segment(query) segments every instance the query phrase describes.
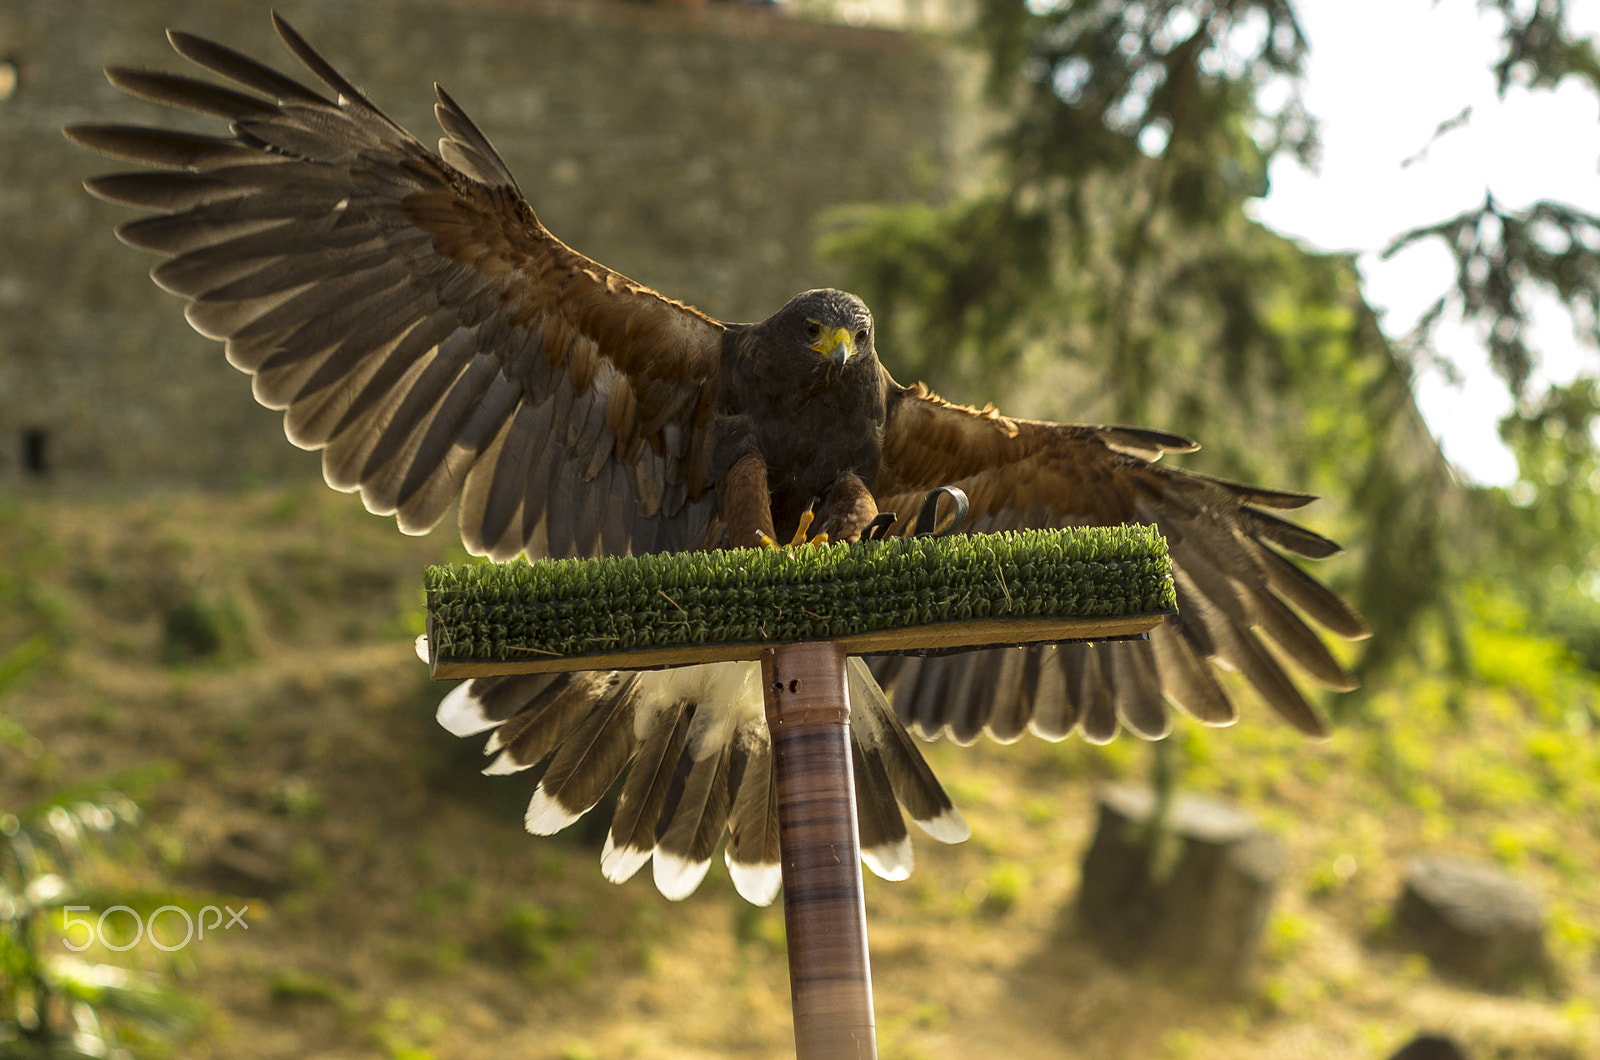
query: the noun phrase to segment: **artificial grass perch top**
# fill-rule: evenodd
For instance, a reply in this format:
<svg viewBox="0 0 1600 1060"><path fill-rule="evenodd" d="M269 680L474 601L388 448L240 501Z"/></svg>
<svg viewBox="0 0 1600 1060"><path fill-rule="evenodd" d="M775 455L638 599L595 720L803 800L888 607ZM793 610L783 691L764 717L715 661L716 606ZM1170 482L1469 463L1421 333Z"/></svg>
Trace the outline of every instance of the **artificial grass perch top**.
<svg viewBox="0 0 1600 1060"><path fill-rule="evenodd" d="M820 640L841 641L849 651L885 652L1122 636L1144 632L1177 607L1166 543L1153 527L1134 525L907 538L793 549L747 549L500 564L485 563L429 567L426 573L431 660L437 677L551 670L636 667L757 658L765 645Z"/></svg>

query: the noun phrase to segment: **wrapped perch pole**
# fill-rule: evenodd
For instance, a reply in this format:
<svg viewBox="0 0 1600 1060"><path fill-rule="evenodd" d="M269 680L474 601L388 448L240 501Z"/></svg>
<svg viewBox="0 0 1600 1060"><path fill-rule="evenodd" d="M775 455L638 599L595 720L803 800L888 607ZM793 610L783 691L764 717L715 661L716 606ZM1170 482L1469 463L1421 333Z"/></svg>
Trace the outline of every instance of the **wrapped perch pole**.
<svg viewBox="0 0 1600 1060"><path fill-rule="evenodd" d="M760 661L773 752L795 1035L799 1060L876 1057L876 1048L851 753L845 664L848 654L929 653L998 646L1143 636L1176 606L1165 542L1153 528L1131 526L897 539L791 550L759 549L431 568L427 573L430 665L436 679L572 670L640 669L728 661Z"/></svg>

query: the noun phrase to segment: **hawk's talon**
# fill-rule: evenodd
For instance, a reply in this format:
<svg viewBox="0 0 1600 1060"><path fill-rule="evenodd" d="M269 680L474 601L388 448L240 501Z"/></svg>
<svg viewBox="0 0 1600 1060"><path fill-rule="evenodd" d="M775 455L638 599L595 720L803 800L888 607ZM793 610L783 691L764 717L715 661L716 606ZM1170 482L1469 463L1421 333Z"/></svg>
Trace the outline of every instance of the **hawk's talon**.
<svg viewBox="0 0 1600 1060"><path fill-rule="evenodd" d="M815 519L815 503L802 513L795 532L787 544L781 546L768 534L763 530L758 528L755 532L759 547L775 549L783 548L791 549L809 545L826 545L831 538L826 531L820 532L814 536L808 536L808 532Z"/></svg>
<svg viewBox="0 0 1600 1060"><path fill-rule="evenodd" d="M802 512L795 532L789 543L790 548L807 543L816 543L807 537L807 531L815 519L814 504Z"/></svg>
<svg viewBox="0 0 1600 1060"><path fill-rule="evenodd" d="M887 538L890 530L897 518L895 512L880 512L864 530L861 536L863 540L882 540Z"/></svg>

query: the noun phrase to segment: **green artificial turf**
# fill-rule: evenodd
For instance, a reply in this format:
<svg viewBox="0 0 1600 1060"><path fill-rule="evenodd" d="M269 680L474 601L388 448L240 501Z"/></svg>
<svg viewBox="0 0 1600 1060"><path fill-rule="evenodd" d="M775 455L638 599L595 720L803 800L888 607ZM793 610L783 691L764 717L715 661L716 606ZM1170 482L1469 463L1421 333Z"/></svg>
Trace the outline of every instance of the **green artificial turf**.
<svg viewBox="0 0 1600 1060"><path fill-rule="evenodd" d="M790 549L751 549L532 562L462 564L430 567L424 575L435 658L488 660L580 655L697 644L790 643L945 622L993 618L1090 618L1175 611L1176 602L1165 541L1152 526L1122 526L912 538Z"/></svg>

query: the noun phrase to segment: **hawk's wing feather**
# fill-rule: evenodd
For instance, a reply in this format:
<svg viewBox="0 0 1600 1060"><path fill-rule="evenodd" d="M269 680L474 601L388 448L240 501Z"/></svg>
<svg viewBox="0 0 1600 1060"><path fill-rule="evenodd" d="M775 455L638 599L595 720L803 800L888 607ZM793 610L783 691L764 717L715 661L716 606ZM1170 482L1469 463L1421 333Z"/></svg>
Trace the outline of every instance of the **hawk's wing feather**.
<svg viewBox="0 0 1600 1060"><path fill-rule="evenodd" d="M898 714L925 736L944 735L966 744L985 731L1002 740L1015 739L1025 727L1054 740L1076 731L1096 742L1114 737L1118 721L1146 737L1160 737L1170 728L1163 701L1171 701L1207 724L1227 724L1237 713L1211 667L1237 670L1280 715L1305 732L1322 733L1325 726L1279 661L1286 657L1316 683L1345 691L1355 684L1302 615L1341 637L1357 639L1370 632L1358 614L1279 552L1319 559L1339 551L1333 541L1267 511L1295 509L1314 499L1305 494L1265 489L1155 464L1162 453L1192 451L1194 444L1178 436L1133 428L1066 425L1016 419L947 402L920 387L897 391L891 404L876 498L880 509L914 514L929 490L949 484L965 490L972 504L967 530L989 531L1048 526L1154 524L1168 538L1180 613L1154 629L1149 642L994 650L928 660L875 660L874 671L894 692ZM907 532L907 518L893 530Z"/></svg>
<svg viewBox="0 0 1600 1060"><path fill-rule="evenodd" d="M98 196L158 212L120 227L125 242L169 256L152 271L161 287L190 299L187 316L198 331L225 342L230 362L253 375L257 400L285 412L286 432L301 448L322 449L325 478L415 534L432 528L459 497L462 536L472 551L503 558L700 546L714 502L699 467L710 424L724 325L577 254L543 228L488 139L442 90L436 112L445 136L437 156L391 120L281 19L274 19L285 45L332 91L332 99L226 47L180 32L168 34L177 52L231 84L219 85L179 75L113 68L107 77L131 95L230 121L227 137L121 125L77 125L67 134L86 147L160 170L93 178L87 185Z"/></svg>

